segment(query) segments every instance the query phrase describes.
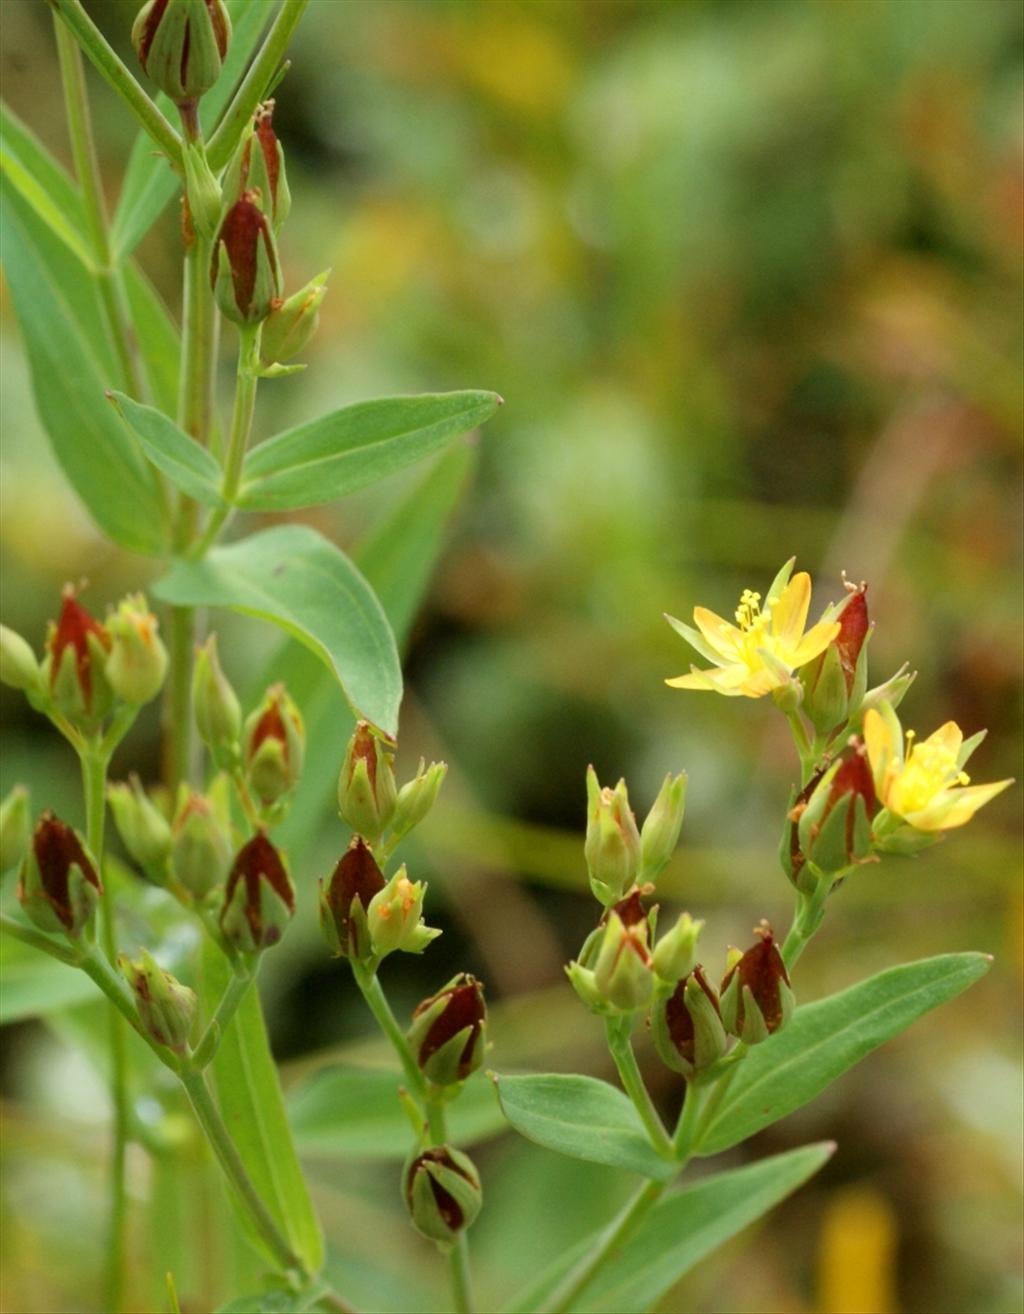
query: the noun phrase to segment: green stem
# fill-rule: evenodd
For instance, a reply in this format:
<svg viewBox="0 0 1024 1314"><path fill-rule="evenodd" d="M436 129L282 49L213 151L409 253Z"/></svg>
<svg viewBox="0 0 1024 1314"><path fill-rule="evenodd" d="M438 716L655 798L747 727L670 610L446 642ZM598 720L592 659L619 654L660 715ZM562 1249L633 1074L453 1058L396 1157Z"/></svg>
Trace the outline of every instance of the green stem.
<svg viewBox="0 0 1024 1314"><path fill-rule="evenodd" d="M211 1095L203 1073L184 1073L181 1079L196 1116L225 1174L250 1215L257 1230L283 1269L293 1271L302 1282L308 1281L310 1276L301 1260L294 1252L260 1197L242 1161Z"/></svg>
<svg viewBox="0 0 1024 1314"><path fill-rule="evenodd" d="M249 70L209 141L207 154L210 167L215 173L227 163L247 127L270 82L309 0L285 0Z"/></svg>
<svg viewBox="0 0 1024 1314"><path fill-rule="evenodd" d="M122 1308L125 1259L125 1231L127 1208L126 1167L131 1114L127 1084L127 1057L126 1038L119 1020L117 1007L111 1003L108 1019L111 1084L114 1118L114 1138L111 1171L105 1294L105 1308L115 1314ZM106 778L109 754L88 748L81 758L81 764L87 823L86 839L102 879L103 865ZM98 919L103 950L112 969L117 960L117 944L113 896L108 886L99 902Z"/></svg>
<svg viewBox="0 0 1024 1314"><path fill-rule="evenodd" d="M189 553L193 558L201 558L213 543L232 511L231 505L239 487L244 459L252 427L258 382L260 326L240 326L238 360L234 403L221 489L224 505L213 512L202 534Z"/></svg>
<svg viewBox="0 0 1024 1314"><path fill-rule="evenodd" d="M124 289L119 272L113 266L109 237L108 222L99 167L95 149L81 50L67 27L56 19L54 23L63 86L68 129L76 176L82 191L86 224L96 263L96 279L127 388L137 399L146 400L145 384L131 328L131 321Z"/></svg>
<svg viewBox="0 0 1024 1314"><path fill-rule="evenodd" d="M659 1114L652 1101L637 1062L629 1034L631 1023L630 1019L607 1018L605 1023L608 1046L615 1062L624 1088L636 1108L653 1147L659 1155L668 1159L674 1158L673 1146Z"/></svg>
<svg viewBox="0 0 1024 1314"><path fill-rule="evenodd" d="M350 960L354 978L370 1010L384 1034L391 1044L401 1064L408 1088L423 1106L428 1106L428 1085L406 1040L405 1035L388 1002L375 972L360 963Z"/></svg>
<svg viewBox="0 0 1024 1314"><path fill-rule="evenodd" d="M185 249L183 291L181 366L177 414L180 427L202 445L208 445L214 425L214 380L219 322L208 279L209 244L197 233ZM195 624L193 608L172 606L169 610L169 673L164 693L162 719L164 784L173 791L179 781L193 776L193 743L190 687ZM179 495L174 534L174 549L179 555L187 551L195 535L196 503L183 493Z"/></svg>
<svg viewBox="0 0 1024 1314"><path fill-rule="evenodd" d="M813 774L817 758L813 746L808 736L807 731L799 712L795 711L785 712L801 763L801 779L802 787L807 785Z"/></svg>
<svg viewBox="0 0 1024 1314"><path fill-rule="evenodd" d="M544 1314L567 1314L595 1274L624 1241L660 1198L666 1189L666 1183L650 1181L640 1188L605 1230L598 1245L569 1272L543 1307Z"/></svg>
<svg viewBox="0 0 1024 1314"><path fill-rule="evenodd" d="M826 901L832 884L826 879L820 879L811 894L799 893L796 913L793 922L781 949L781 953L787 969L790 972L806 946L820 927L824 917Z"/></svg>
<svg viewBox="0 0 1024 1314"><path fill-rule="evenodd" d="M0 928L6 934L69 965L76 965L79 961L79 955L73 950L31 925L20 922L6 914L0 914Z"/></svg>
<svg viewBox="0 0 1024 1314"><path fill-rule="evenodd" d="M104 79L123 100L158 147L168 158L176 172L182 172L181 142L178 134L109 44L86 12L80 0L49 0L51 6Z"/></svg>
<svg viewBox="0 0 1024 1314"><path fill-rule="evenodd" d="M256 977L258 968L235 970L210 1021L193 1053L192 1064L195 1071L202 1071L214 1059L223 1034Z"/></svg>

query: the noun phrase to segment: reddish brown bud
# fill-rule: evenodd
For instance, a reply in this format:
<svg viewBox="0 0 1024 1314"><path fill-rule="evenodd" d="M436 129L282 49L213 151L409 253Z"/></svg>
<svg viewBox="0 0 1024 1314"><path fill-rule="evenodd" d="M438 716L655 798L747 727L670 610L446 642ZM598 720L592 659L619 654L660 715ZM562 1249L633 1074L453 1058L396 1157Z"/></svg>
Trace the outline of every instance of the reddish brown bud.
<svg viewBox="0 0 1024 1314"><path fill-rule="evenodd" d="M852 694L859 656L870 626L866 597L867 583L862 583L850 595L838 618L840 627L839 632L833 642L838 651L842 670L845 678L848 693Z"/></svg>
<svg viewBox="0 0 1024 1314"><path fill-rule="evenodd" d="M228 878L220 923L226 939L236 949L242 952L257 952L277 943L294 911L294 890L281 856L264 834L259 833L245 844L237 855Z"/></svg>
<svg viewBox="0 0 1024 1314"><path fill-rule="evenodd" d="M387 886L384 877L371 851L362 838L357 835L337 865L325 888L324 883L320 882L320 918L325 937L335 954L360 959L371 958L373 951L372 941L367 925L367 911L374 896Z"/></svg>
<svg viewBox="0 0 1024 1314"><path fill-rule="evenodd" d="M76 832L48 810L43 813L35 829L18 888L18 896L27 915L44 930L78 936L90 918L97 899L104 891L93 863Z"/></svg>
<svg viewBox="0 0 1024 1314"><path fill-rule="evenodd" d="M481 983L468 974L459 974L435 996L422 1002L415 1010L408 1038L420 1067L429 1080L445 1087L464 1080L482 1063L485 1046L486 1010Z"/></svg>
<svg viewBox="0 0 1024 1314"><path fill-rule="evenodd" d="M255 202L255 193L246 193L226 211L214 244L210 276L217 303L224 315L238 324L255 324L265 319L281 296L281 276L275 240L267 218Z"/></svg>
<svg viewBox="0 0 1024 1314"><path fill-rule="evenodd" d="M68 585L63 592L61 611L57 622L51 625L47 640L43 674L53 699L64 714L77 723L99 721L107 714L112 701L112 693L105 676L106 659L111 646L111 638L105 626L99 622L77 601L73 587Z"/></svg>
<svg viewBox="0 0 1024 1314"><path fill-rule="evenodd" d="M671 1069L689 1077L707 1069L723 1055L728 1043L722 1022L717 995L704 976L703 970L699 965L678 982L672 994L666 999L660 997L652 1014L652 1028L655 1045L661 1057Z"/></svg>
<svg viewBox="0 0 1024 1314"><path fill-rule="evenodd" d="M758 1043L782 1027L790 1017L795 1002L785 964L776 946L771 928L766 921L755 930L759 941L744 953L723 979L720 1000L720 1010L725 1029L749 1044Z"/></svg>
<svg viewBox="0 0 1024 1314"><path fill-rule="evenodd" d="M866 861L871 855L871 820L878 808L873 779L862 742L854 736L837 764L817 773L796 799L789 813L788 852L783 854L783 864L792 881L801 889L810 889L818 879L817 873L835 875L854 864ZM808 859L813 863L813 871L805 869Z"/></svg>

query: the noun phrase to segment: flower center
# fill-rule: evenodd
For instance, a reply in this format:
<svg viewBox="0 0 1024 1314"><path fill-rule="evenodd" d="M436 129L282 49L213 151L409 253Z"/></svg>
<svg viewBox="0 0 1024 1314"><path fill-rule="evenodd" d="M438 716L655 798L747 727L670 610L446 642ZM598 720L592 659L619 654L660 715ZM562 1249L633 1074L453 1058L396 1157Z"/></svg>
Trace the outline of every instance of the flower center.
<svg viewBox="0 0 1024 1314"><path fill-rule="evenodd" d="M966 772L958 770L956 753L945 745L927 742L913 745L914 731L907 731L908 756L905 765L896 782L899 806L897 810L902 813L917 811L926 807L940 791L954 784L964 785L970 782Z"/></svg>

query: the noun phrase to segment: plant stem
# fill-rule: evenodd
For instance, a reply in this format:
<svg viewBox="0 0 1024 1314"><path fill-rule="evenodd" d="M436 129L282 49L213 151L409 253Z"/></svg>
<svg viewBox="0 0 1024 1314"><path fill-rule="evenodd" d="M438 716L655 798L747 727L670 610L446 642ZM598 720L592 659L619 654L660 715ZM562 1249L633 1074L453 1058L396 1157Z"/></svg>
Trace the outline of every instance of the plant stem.
<svg viewBox="0 0 1024 1314"><path fill-rule="evenodd" d="M126 1175L127 1148L130 1126L130 1109L127 1085L127 1050L117 1008L112 1001L108 1018L111 1080L114 1120L114 1137L111 1170L105 1294L105 1308L115 1314L122 1308L124 1275L126 1210L127 1206ZM109 754L88 747L81 757L81 764L87 823L86 838L102 880L104 836L106 778ZM106 886L99 902L98 919L103 950L112 969L117 960L117 943L112 892Z"/></svg>
<svg viewBox="0 0 1024 1314"><path fill-rule="evenodd" d="M825 879L820 879L811 894L799 893L796 913L792 924L781 949L781 954L787 969L791 971L806 946L820 927L824 916L826 900L831 889L831 883Z"/></svg>
<svg viewBox="0 0 1024 1314"><path fill-rule="evenodd" d="M257 967L250 970L235 970L210 1021L193 1053L192 1064L195 1071L202 1071L214 1058L225 1030L255 979L258 965L257 959Z"/></svg>
<svg viewBox="0 0 1024 1314"><path fill-rule="evenodd" d="M794 710L785 713L801 763L801 781L802 787L807 785L814 771L817 756L810 740L805 726L799 712Z"/></svg>
<svg viewBox="0 0 1024 1314"><path fill-rule="evenodd" d="M607 1041L625 1090L636 1108L653 1147L659 1155L669 1159L674 1158L673 1144L653 1103L639 1068L632 1046L629 1030L631 1023L630 1019L607 1018L605 1022Z"/></svg>
<svg viewBox="0 0 1024 1314"><path fill-rule="evenodd" d="M361 964L351 960L353 976L370 1010L398 1056L409 1089L423 1106L428 1106L428 1086L385 995L376 974Z"/></svg>
<svg viewBox="0 0 1024 1314"><path fill-rule="evenodd" d="M181 143L178 134L109 44L83 7L80 0L48 0L54 12L63 22L104 79L123 100L158 147L168 158L176 172L182 172Z"/></svg>
<svg viewBox="0 0 1024 1314"><path fill-rule="evenodd" d="M183 1073L181 1080L199 1122L225 1174L252 1218L257 1230L283 1269L294 1271L302 1282L308 1281L310 1276L301 1260L293 1251L260 1197L242 1161L211 1095L203 1073Z"/></svg>
<svg viewBox="0 0 1024 1314"><path fill-rule="evenodd" d="M0 914L0 928L4 933L69 965L75 965L80 960L75 951L30 924L25 924L5 914Z"/></svg>
<svg viewBox="0 0 1024 1314"><path fill-rule="evenodd" d="M567 1314L591 1279L659 1199L665 1190L665 1183L650 1180L636 1192L604 1232L598 1245L569 1272L543 1307L545 1314Z"/></svg>
<svg viewBox="0 0 1024 1314"><path fill-rule="evenodd" d="M234 403L221 489L224 505L213 512L201 536L188 555L200 559L213 543L232 511L231 504L239 488L244 459L252 426L258 382L258 357L261 326L240 326L238 360Z"/></svg>
<svg viewBox="0 0 1024 1314"><path fill-rule="evenodd" d="M259 103L266 93L267 88L309 0L285 0L249 70L209 141L207 156L211 168L215 173L228 162Z"/></svg>
<svg viewBox="0 0 1024 1314"><path fill-rule="evenodd" d="M184 263L181 362L177 416L180 427L202 445L207 445L213 428L214 410L214 368L217 350L218 318L208 279L209 245L197 232L186 246ZM195 619L192 607L169 607L169 648L170 666L162 710L163 756L163 783L173 790L179 781L193 777L193 745L190 691ZM188 550L195 533L196 504L182 492L179 496L174 535L174 549L180 554Z"/></svg>
<svg viewBox="0 0 1024 1314"><path fill-rule="evenodd" d="M95 149L81 51L70 31L55 15L54 23L70 141L76 176L82 191L88 234L95 257L97 283L109 324L114 345L129 392L139 400L146 400L145 384L130 327L130 317L122 281L112 262L106 210L99 167Z"/></svg>

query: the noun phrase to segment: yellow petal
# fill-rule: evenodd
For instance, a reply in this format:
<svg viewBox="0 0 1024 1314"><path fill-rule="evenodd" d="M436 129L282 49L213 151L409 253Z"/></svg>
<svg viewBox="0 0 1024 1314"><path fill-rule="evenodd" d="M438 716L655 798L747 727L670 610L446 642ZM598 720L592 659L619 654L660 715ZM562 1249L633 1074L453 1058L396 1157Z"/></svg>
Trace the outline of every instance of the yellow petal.
<svg viewBox="0 0 1024 1314"><path fill-rule="evenodd" d="M700 607L694 607L694 620L700 631L716 651L728 661L735 660L738 646L742 641L742 634L738 629L710 610Z"/></svg>
<svg viewBox="0 0 1024 1314"><path fill-rule="evenodd" d="M922 746L936 747L948 751L953 759L957 759L963 740L963 733L955 721L948 721L933 733L924 741Z"/></svg>
<svg viewBox="0 0 1024 1314"><path fill-rule="evenodd" d="M864 717L863 734L877 794L885 804L885 781L894 753L894 742L890 727L877 710L869 708Z"/></svg>
<svg viewBox="0 0 1024 1314"><path fill-rule="evenodd" d="M789 663L793 669L797 669L811 660L826 649L839 632L840 626L838 622L821 621L811 628L787 655Z"/></svg>
<svg viewBox="0 0 1024 1314"><path fill-rule="evenodd" d="M678 677L669 678L665 680L666 685L679 688L702 690L706 691L713 688L702 671L695 671Z"/></svg>
<svg viewBox="0 0 1024 1314"><path fill-rule="evenodd" d="M799 572L790 581L782 593L772 612L772 632L785 647L795 647L799 642L805 626L811 597L811 586L809 574L805 572Z"/></svg>
<svg viewBox="0 0 1024 1314"><path fill-rule="evenodd" d="M917 814L906 818L915 829L926 831L946 830L959 827L967 823L979 809L1013 783L1012 778L988 784L946 790L928 808Z"/></svg>

